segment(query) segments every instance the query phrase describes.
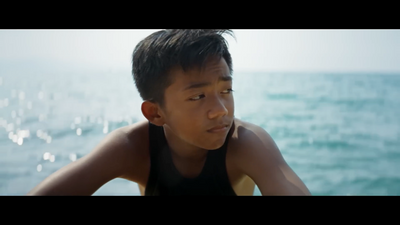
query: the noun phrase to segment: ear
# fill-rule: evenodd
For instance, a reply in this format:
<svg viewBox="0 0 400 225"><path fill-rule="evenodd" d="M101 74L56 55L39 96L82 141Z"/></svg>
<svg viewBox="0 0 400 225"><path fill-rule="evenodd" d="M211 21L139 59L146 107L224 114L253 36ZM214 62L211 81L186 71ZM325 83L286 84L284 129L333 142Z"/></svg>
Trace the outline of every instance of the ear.
<svg viewBox="0 0 400 225"><path fill-rule="evenodd" d="M158 104L148 101L144 101L141 106L142 113L147 120L151 123L157 126L161 126L165 124L164 118Z"/></svg>

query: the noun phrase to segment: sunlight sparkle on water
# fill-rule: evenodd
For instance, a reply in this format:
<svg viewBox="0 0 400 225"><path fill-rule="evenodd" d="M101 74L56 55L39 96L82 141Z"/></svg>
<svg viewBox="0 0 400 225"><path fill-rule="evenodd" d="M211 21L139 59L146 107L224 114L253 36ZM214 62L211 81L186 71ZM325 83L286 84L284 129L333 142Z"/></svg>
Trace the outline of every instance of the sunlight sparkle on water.
<svg viewBox="0 0 400 225"><path fill-rule="evenodd" d="M106 119L104 122L103 132L104 134L108 133L108 122Z"/></svg>
<svg viewBox="0 0 400 225"><path fill-rule="evenodd" d="M42 171L42 166L43 165L39 164L37 166L37 171L40 172Z"/></svg>
<svg viewBox="0 0 400 225"><path fill-rule="evenodd" d="M30 136L30 131L28 130L21 130L17 131L17 134L19 137L26 138Z"/></svg>
<svg viewBox="0 0 400 225"><path fill-rule="evenodd" d="M12 139L14 134L12 131L8 133L10 134L8 135L9 139L13 140Z"/></svg>
<svg viewBox="0 0 400 225"><path fill-rule="evenodd" d="M108 133L108 126L103 128L103 132L104 134Z"/></svg>
<svg viewBox="0 0 400 225"><path fill-rule="evenodd" d="M21 137L19 137L17 143L19 144L17 145L22 145L23 143L23 138Z"/></svg>
<svg viewBox="0 0 400 225"><path fill-rule="evenodd" d="M76 161L77 157L77 155L73 153L72 152L69 156L69 159L72 161Z"/></svg>
<svg viewBox="0 0 400 225"><path fill-rule="evenodd" d="M47 143L51 143L52 139L51 136L47 136L46 141Z"/></svg>
<svg viewBox="0 0 400 225"><path fill-rule="evenodd" d="M78 136L82 134L82 132L81 128L78 128L76 131L76 132Z"/></svg>
<svg viewBox="0 0 400 225"><path fill-rule="evenodd" d="M51 154L49 152L45 152L43 155L43 159L46 160L50 159Z"/></svg>
<svg viewBox="0 0 400 225"><path fill-rule="evenodd" d="M37 137L41 138L41 137L43 133L43 131L41 130L37 130L36 135L37 133Z"/></svg>
<svg viewBox="0 0 400 225"><path fill-rule="evenodd" d="M24 130L24 134L27 135L24 137L30 137L30 131L28 130Z"/></svg>
<svg viewBox="0 0 400 225"><path fill-rule="evenodd" d="M25 93L23 91L19 93L19 98L20 100L24 100L25 98Z"/></svg>
<svg viewBox="0 0 400 225"><path fill-rule="evenodd" d="M41 136L42 139L45 140L47 139L48 135L46 132L43 132Z"/></svg>
<svg viewBox="0 0 400 225"><path fill-rule="evenodd" d="M51 155L49 159L50 162L54 162L55 160L55 155Z"/></svg>

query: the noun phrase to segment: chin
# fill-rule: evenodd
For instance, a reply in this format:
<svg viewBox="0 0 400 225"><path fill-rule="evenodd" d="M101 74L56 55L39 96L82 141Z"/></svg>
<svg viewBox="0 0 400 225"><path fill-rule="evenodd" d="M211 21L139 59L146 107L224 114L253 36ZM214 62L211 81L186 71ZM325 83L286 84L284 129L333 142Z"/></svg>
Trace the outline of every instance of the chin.
<svg viewBox="0 0 400 225"><path fill-rule="evenodd" d="M225 135L223 135L223 136L215 138L215 137L208 138L203 141L202 144L202 148L208 150L216 150L222 147L224 144L226 140L226 138L229 138Z"/></svg>
<svg viewBox="0 0 400 225"><path fill-rule="evenodd" d="M217 150L223 146L225 141L224 139L224 141L213 144L209 143L208 144L207 146L202 146L203 149L210 150Z"/></svg>

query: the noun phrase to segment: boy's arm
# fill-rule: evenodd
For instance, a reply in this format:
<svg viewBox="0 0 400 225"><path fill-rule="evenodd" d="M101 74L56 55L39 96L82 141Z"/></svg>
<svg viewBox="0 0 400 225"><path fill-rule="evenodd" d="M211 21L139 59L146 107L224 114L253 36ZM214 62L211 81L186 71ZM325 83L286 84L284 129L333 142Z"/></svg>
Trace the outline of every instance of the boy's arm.
<svg viewBox="0 0 400 225"><path fill-rule="evenodd" d="M251 130L247 130L244 136L246 139L245 143L247 145L241 153L242 157L241 163L243 171L250 177L251 177L258 187L263 195L311 195L307 187L289 166L286 162L274 141L268 133L262 128L255 126L255 128Z"/></svg>
<svg viewBox="0 0 400 225"><path fill-rule="evenodd" d="M127 138L125 133L120 130L122 129L117 129L106 136L106 138L87 155L76 161L71 163L52 174L43 181L28 193L28 195L91 195L97 191L102 185L115 178L124 176L127 171L134 171L130 168L133 162L128 159L132 159L133 149Z"/></svg>

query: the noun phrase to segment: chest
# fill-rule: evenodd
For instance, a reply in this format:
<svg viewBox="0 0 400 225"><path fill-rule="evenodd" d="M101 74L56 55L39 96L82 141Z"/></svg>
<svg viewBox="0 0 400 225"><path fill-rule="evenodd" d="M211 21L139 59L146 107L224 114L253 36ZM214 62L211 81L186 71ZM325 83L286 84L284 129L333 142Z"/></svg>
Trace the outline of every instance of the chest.
<svg viewBox="0 0 400 225"><path fill-rule="evenodd" d="M253 195L255 184L252 179L247 176L239 169L235 163L236 160L234 155L230 154L228 150L226 155L225 162L225 169L229 184L236 194L237 195ZM194 179L198 178L201 174L206 173L210 162L205 159L202 161L193 161L181 160L176 158L171 155L171 163L164 169L170 173L167 174L175 174L175 176L169 178L173 179L180 176L180 177L189 178L188 180ZM140 181L137 182L142 195L143 195L149 180L151 166L150 153L148 155L142 164L142 168L140 170L142 171Z"/></svg>

